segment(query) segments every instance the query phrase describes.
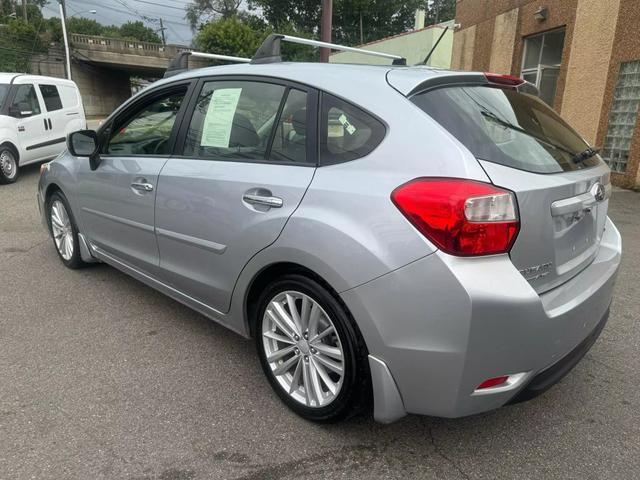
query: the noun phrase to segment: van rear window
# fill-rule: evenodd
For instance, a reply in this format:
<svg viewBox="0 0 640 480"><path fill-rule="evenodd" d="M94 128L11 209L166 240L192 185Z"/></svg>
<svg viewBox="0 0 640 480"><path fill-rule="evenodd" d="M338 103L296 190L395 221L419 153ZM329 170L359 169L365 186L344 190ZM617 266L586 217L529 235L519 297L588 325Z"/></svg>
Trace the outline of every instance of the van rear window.
<svg viewBox="0 0 640 480"><path fill-rule="evenodd" d="M589 149L589 145L555 112L536 96L518 91L484 86L454 86L441 88L414 95L411 100L468 148L476 158L535 173L554 173L581 169L598 165L602 162L601 158Z"/></svg>

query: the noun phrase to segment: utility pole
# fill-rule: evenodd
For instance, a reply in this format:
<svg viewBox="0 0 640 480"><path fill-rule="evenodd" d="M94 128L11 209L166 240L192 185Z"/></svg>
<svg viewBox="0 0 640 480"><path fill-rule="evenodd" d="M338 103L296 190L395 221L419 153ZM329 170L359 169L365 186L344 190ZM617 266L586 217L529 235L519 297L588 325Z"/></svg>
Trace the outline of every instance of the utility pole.
<svg viewBox="0 0 640 480"><path fill-rule="evenodd" d="M165 28L163 25L163 19L159 17L160 29L162 40L163 45L166 45L165 32Z"/></svg>
<svg viewBox="0 0 640 480"><path fill-rule="evenodd" d="M27 9L26 0L22 0L22 4L23 16L25 22L29 21L28 20L27 15Z"/></svg>
<svg viewBox="0 0 640 480"><path fill-rule="evenodd" d="M66 7L64 1L66 0L58 0L63 34L64 46L65 50L66 68L66 78L71 80L71 69L70 56L69 45L66 26Z"/></svg>
<svg viewBox="0 0 640 480"><path fill-rule="evenodd" d="M321 41L331 43L332 39L332 0L322 0L322 9L321 32ZM330 49L328 48L320 48L320 61L326 63L329 61Z"/></svg>

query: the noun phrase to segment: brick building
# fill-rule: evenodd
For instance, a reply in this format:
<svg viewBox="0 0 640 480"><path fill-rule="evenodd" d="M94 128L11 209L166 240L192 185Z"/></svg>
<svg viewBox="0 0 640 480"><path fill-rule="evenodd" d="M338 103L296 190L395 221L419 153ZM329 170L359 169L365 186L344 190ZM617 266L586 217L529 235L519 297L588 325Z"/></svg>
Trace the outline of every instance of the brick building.
<svg viewBox="0 0 640 480"><path fill-rule="evenodd" d="M460 25L454 36L452 59L452 69L489 71L519 75L537 85L543 98L558 111L592 144L601 148L601 155L611 166L613 183L625 187L640 187L640 124L638 117L640 94L640 0L457 0L456 21Z"/></svg>

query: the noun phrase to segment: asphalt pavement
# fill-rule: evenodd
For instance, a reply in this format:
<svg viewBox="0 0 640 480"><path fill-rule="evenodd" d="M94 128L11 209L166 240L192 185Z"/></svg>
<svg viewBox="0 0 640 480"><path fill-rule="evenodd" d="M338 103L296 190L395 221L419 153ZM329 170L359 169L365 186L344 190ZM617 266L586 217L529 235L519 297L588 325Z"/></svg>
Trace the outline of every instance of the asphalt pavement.
<svg viewBox="0 0 640 480"><path fill-rule="evenodd" d="M640 193L615 189L609 213L623 234L623 261L609 323L597 343L570 375L543 396L529 402L472 417L455 420L410 416L390 425L378 425L368 416L360 416L338 425L320 426L299 419L280 402L263 376L252 343L104 264L74 272L63 267L40 221L35 197L38 166L25 169L17 184L0 187L0 479L77 479L82 480L305 479L636 479L640 477Z"/></svg>

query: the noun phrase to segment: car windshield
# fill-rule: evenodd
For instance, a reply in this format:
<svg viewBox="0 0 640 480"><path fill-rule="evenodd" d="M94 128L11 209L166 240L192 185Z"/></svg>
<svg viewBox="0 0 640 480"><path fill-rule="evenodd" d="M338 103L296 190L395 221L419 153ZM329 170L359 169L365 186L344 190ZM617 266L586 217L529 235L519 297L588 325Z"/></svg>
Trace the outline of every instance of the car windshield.
<svg viewBox="0 0 640 480"><path fill-rule="evenodd" d="M457 86L441 88L416 95L411 100L446 129L470 150L476 158L536 173L552 173L575 170L597 165L602 162L595 150L589 150L589 145L557 114L536 96L512 90L481 86Z"/></svg>
<svg viewBox="0 0 640 480"><path fill-rule="evenodd" d="M0 83L0 107L3 105L7 95L10 85L8 84L4 84Z"/></svg>

